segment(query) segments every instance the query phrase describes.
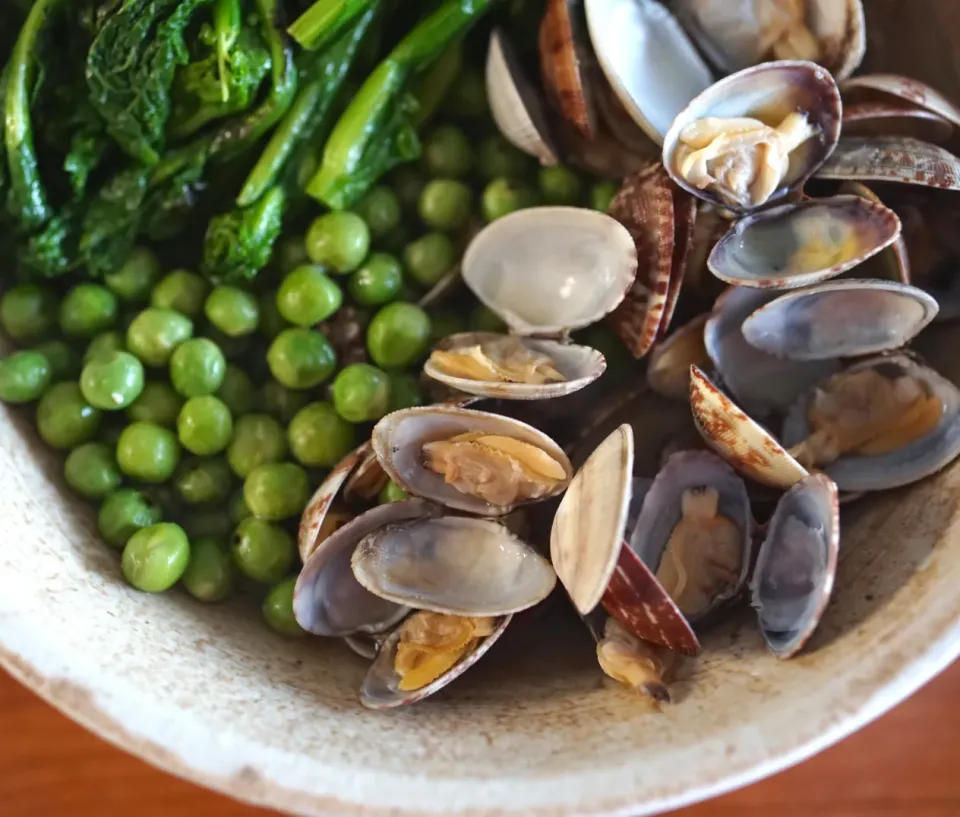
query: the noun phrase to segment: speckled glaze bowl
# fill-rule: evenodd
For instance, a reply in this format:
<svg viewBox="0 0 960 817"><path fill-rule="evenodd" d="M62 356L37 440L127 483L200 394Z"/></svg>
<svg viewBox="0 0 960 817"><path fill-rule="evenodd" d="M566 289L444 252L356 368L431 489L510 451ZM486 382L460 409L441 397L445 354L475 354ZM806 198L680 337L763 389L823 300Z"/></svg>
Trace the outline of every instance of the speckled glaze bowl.
<svg viewBox="0 0 960 817"><path fill-rule="evenodd" d="M285 641L268 631L251 605L203 607L180 592L148 597L124 586L115 553L98 541L92 510L67 497L55 461L44 456L25 418L0 410L0 664L53 704L105 738L168 771L238 798L298 815L365 815L369 817L547 817L651 814L697 801L765 776L822 749L899 702L960 655L960 465L908 490L867 500L847 512L834 600L807 653L782 663L766 654L749 611L704 637L704 658L685 665L674 688L678 702L658 713L599 673L585 629L561 605L537 627L515 629L477 667L443 693L411 709L386 713L364 711L356 699L365 664L339 644L316 639ZM960 31L960 18L940 0L874 0L868 3L871 67L912 73L958 97L958 83L941 70L954 53L949 34Z"/></svg>

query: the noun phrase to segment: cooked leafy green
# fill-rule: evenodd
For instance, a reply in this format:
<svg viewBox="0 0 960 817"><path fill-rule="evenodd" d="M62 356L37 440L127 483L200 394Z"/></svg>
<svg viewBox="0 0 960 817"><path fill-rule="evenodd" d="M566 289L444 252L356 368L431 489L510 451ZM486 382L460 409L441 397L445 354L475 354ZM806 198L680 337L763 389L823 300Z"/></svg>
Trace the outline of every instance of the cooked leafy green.
<svg viewBox="0 0 960 817"><path fill-rule="evenodd" d="M252 206L215 217L210 223L205 240L201 270L208 277L216 281L239 281L251 279L269 262L274 244L279 236L282 226L285 194L281 187L274 187Z"/></svg>

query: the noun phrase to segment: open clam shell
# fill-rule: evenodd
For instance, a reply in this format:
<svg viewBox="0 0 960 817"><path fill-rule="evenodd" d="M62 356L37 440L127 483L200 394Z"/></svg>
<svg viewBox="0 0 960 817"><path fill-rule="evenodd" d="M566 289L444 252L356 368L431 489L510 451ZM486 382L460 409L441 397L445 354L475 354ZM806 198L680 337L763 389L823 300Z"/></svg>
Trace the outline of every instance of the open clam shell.
<svg viewBox="0 0 960 817"><path fill-rule="evenodd" d="M960 191L960 159L941 147L915 138L895 136L851 136L841 138L832 154L816 172L817 178L839 180L872 181L891 182L949 190Z"/></svg>
<svg viewBox="0 0 960 817"><path fill-rule="evenodd" d="M629 545L667 588L688 620L694 624L740 593L748 579L751 563L753 521L746 486L728 464L711 452L685 451L671 455L645 496L641 512L629 538ZM679 525L689 513L727 522L704 536L704 527L685 533L680 531L680 541L673 541ZM716 549L711 552L683 552L687 540L696 546L711 545ZM715 507L709 507L715 497Z"/></svg>
<svg viewBox="0 0 960 817"><path fill-rule="evenodd" d="M563 379L541 383L528 383L499 380L482 380L452 375L431 355L424 367L424 374L461 392L486 398L520 400L538 400L562 397L584 388L601 376L606 368L606 360L600 352L590 347L544 339L511 337L481 331L453 335L440 342L433 351L447 352L466 351L489 344L513 343L537 355L544 355Z"/></svg>
<svg viewBox="0 0 960 817"><path fill-rule="evenodd" d="M390 480L380 464L368 440L362 447L363 453L359 462L350 474L343 486L343 497L349 503L373 502Z"/></svg>
<svg viewBox="0 0 960 817"><path fill-rule="evenodd" d="M760 548L751 584L752 605L756 610L761 632L770 650L780 659L791 658L803 648L817 627L830 599L837 569L840 533L838 490L833 481L824 474L812 474L791 488L780 500L767 528L767 534Z"/></svg>
<svg viewBox="0 0 960 817"><path fill-rule="evenodd" d="M462 263L464 281L482 303L498 314L513 332L524 335L559 335L595 323L616 308L633 282L637 272L637 250L628 230L614 218L591 210L568 207L537 207L516 212L492 222L477 235L466 250Z"/></svg>
<svg viewBox="0 0 960 817"><path fill-rule="evenodd" d="M407 614L405 607L371 594L355 579L351 566L351 557L358 543L370 533L392 524L439 515L442 508L419 499L411 499L377 507L357 517L328 538L312 554L302 569L295 585L293 609L297 621L307 632L323 636L341 637L357 633L378 633L387 630Z"/></svg>
<svg viewBox="0 0 960 817"><path fill-rule="evenodd" d="M687 262L693 247L693 240L699 208L699 200L673 185L674 235L672 265L666 300L658 332L658 338L664 338L669 331L679 299L685 277Z"/></svg>
<svg viewBox="0 0 960 817"><path fill-rule="evenodd" d="M726 292L706 322L703 335L706 352L730 393L751 417L762 419L772 413L785 413L803 393L842 368L839 359L812 361L793 361L767 354L748 343L742 332L742 324L754 312L778 297L778 291L733 287Z"/></svg>
<svg viewBox="0 0 960 817"><path fill-rule="evenodd" d="M484 516L504 515L526 501L538 501L563 493L573 475L572 465L560 446L549 437L532 426L504 416L450 406L429 406L398 411L387 415L377 423L372 434L373 447L383 468L395 483L411 494L433 500L447 507ZM466 433L481 433L506 437L531 445L545 453L563 468L566 478L554 484L535 500L518 501L500 505L490 503L476 495L462 492L446 481L443 475L427 468L424 462L423 447L429 443L448 440ZM492 481L501 476L486 474L483 476Z"/></svg>
<svg viewBox="0 0 960 817"><path fill-rule="evenodd" d="M476 664L493 646L503 634L513 616L504 616L497 624L493 632L482 639L450 669L434 681L416 690L410 691L399 690L398 685L400 680L394 669L401 632L399 627L384 641L361 686L360 699L363 706L369 709L382 710L408 705L421 701L447 686Z"/></svg>
<svg viewBox="0 0 960 817"><path fill-rule="evenodd" d="M960 128L960 107L951 101L937 90L916 79L893 74L865 74L844 81L841 87L845 100L855 104L873 101L901 101L922 108Z"/></svg>
<svg viewBox="0 0 960 817"><path fill-rule="evenodd" d="M622 425L603 441L584 463L561 501L551 529L551 559L558 576L580 615L587 615L600 604L638 638L687 654L698 654L700 647L691 627L668 594L638 556L626 545L624 538L631 502L633 455L633 435L630 426Z"/></svg>
<svg viewBox="0 0 960 817"><path fill-rule="evenodd" d="M374 595L415 609L462 616L500 616L515 613L534 606L548 597L556 585L556 576L549 563L532 548L495 520L449 516L396 524L377 530L364 538L353 553L351 564L355 578Z"/></svg>
<svg viewBox="0 0 960 817"><path fill-rule="evenodd" d="M881 135L913 137L936 144L942 144L949 141L954 131L954 127L952 123L933 112L899 100L863 102L844 105L842 131L846 136L859 135Z"/></svg>
<svg viewBox="0 0 960 817"><path fill-rule="evenodd" d="M306 563L316 549L333 531L325 529L325 523L331 507L340 495L348 479L371 451L369 442L365 442L337 464L328 475L307 504L300 521L298 529L298 549L302 562Z"/></svg>
<svg viewBox="0 0 960 817"><path fill-rule="evenodd" d="M868 455L846 453L821 469L845 492L874 491L890 489L910 484L938 472L960 456L960 393L950 381L905 354L883 356L860 362L845 371L851 373L872 369L893 380L905 376L917 379L940 401L942 408L939 420L934 427L920 437L886 453ZM784 422L782 438L785 445L792 448L811 437L809 414L815 395L815 390L802 396L787 415Z"/></svg>
<svg viewBox="0 0 960 817"><path fill-rule="evenodd" d="M919 288L894 282L871 279L848 279L828 282L808 289L785 294L754 312L742 325L743 335L750 344L767 353L795 360L815 360L860 356L901 348L933 321L938 309L935 299Z"/></svg>
<svg viewBox="0 0 960 817"><path fill-rule="evenodd" d="M762 484L786 490L807 476L807 472L768 431L741 410L709 380L701 370L694 366L691 370L691 406L695 423L700 434L711 448L741 473Z"/></svg>
<svg viewBox="0 0 960 817"><path fill-rule="evenodd" d="M535 88L526 76L512 47L501 30L495 29L491 34L486 65L486 88L492 116L501 134L518 149L540 160L542 165L556 165L557 158L545 111Z"/></svg>
<svg viewBox="0 0 960 817"><path fill-rule="evenodd" d="M710 69L702 59L677 20L663 5L653 0L584 0L589 31L599 63L608 81L633 119L654 142L661 144L672 121L690 100L710 85L713 79Z"/></svg>
<svg viewBox="0 0 960 817"><path fill-rule="evenodd" d="M720 279L738 286L778 289L793 289L818 283L837 276L880 252L895 241L901 230L900 220L893 211L882 205L854 195L843 195L820 199L810 199L794 204L783 205L753 214L738 221L713 249L708 260L709 269Z"/></svg>
<svg viewBox="0 0 960 817"><path fill-rule="evenodd" d="M668 398L685 402L689 399L690 365L706 366L709 362L704 340L704 330L709 314L705 313L695 318L675 331L655 347L649 359L647 370L647 381L654 392Z"/></svg>
<svg viewBox="0 0 960 817"><path fill-rule="evenodd" d="M911 284L911 265L908 251L901 224L901 232L889 246L877 256L866 261L856 277L864 278L878 278L896 281L906 284ZM882 204L880 197L868 186L860 182L846 181L841 184L839 192L844 195L857 195L875 204Z"/></svg>
<svg viewBox="0 0 960 817"><path fill-rule="evenodd" d="M589 66L593 61L584 15L583 0L548 0L539 31L539 54L543 84L549 99L565 120L586 140L592 140L597 135L598 117L589 74Z"/></svg>
<svg viewBox="0 0 960 817"><path fill-rule="evenodd" d="M677 184L702 200L742 213L774 203L801 187L833 151L840 135L841 104L839 90L830 74L814 63L802 61L782 61L760 64L722 79L699 95L676 117L664 140L663 165ZM702 189L687 179L683 166L685 159L697 155L692 146L699 143L691 134L699 124L712 121L719 129L718 134L706 147L715 153L712 159L722 168L725 160L742 164L745 160L756 169L756 179L760 178L761 159L766 160L767 154L738 139L727 145L721 124L726 120L755 120L770 128L782 127L789 117L801 113L805 118L804 128L810 135L784 157L762 198L755 201L754 184L746 191L727 190L726 182L704 180ZM753 131L760 140L770 135L762 129Z"/></svg>

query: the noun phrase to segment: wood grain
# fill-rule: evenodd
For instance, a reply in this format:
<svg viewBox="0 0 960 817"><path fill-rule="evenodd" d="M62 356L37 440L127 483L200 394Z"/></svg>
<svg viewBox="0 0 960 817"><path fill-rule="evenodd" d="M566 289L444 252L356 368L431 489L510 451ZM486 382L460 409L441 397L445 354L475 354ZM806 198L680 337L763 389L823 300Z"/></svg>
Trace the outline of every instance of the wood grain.
<svg viewBox="0 0 960 817"><path fill-rule="evenodd" d="M907 817L957 817L960 809L960 662L884 718L817 757L775 777L713 801L675 813L675 817ZM269 817L273 812L250 808L171 777L110 746L74 724L0 670L0 814L4 817L170 817Z"/></svg>

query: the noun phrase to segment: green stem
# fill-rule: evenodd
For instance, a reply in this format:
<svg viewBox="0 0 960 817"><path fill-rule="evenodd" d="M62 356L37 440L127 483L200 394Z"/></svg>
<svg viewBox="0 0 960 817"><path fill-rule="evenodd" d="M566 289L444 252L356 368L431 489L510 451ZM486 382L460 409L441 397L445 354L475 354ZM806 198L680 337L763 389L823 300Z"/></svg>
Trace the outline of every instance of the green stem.
<svg viewBox="0 0 960 817"><path fill-rule="evenodd" d="M227 64L229 56L239 37L242 27L242 18L240 0L216 0L213 12L214 26L217 38L218 69L220 79L222 102L227 103L230 95Z"/></svg>
<svg viewBox="0 0 960 817"><path fill-rule="evenodd" d="M380 0L318 0L288 27L288 34L305 50L314 51L319 50L339 36L360 14L379 5Z"/></svg>
<svg viewBox="0 0 960 817"><path fill-rule="evenodd" d="M448 0L411 31L394 49L390 57L398 61L406 63L420 70L439 56L450 42L465 32L465 30L487 11L494 0Z"/></svg>
<svg viewBox="0 0 960 817"><path fill-rule="evenodd" d="M463 63L463 52L462 41L458 41L448 48L432 67L418 78L412 91L420 106L414 117L414 125L418 128L431 118L442 103L454 85L461 71Z"/></svg>

